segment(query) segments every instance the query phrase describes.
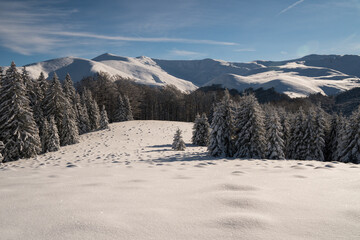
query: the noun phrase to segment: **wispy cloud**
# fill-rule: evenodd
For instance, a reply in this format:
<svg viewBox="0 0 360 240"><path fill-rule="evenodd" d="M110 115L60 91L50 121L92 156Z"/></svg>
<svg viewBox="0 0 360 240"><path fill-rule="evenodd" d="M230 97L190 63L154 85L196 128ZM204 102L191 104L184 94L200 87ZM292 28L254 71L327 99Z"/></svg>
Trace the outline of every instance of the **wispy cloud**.
<svg viewBox="0 0 360 240"><path fill-rule="evenodd" d="M172 55L181 56L185 56L189 57L198 56L204 55L204 54L197 52L191 51L181 50L173 49L175 50L171 50L170 52Z"/></svg>
<svg viewBox="0 0 360 240"><path fill-rule="evenodd" d="M284 9L277 14L277 16L278 16L288 11L298 5L305 1L306 0L300 0L296 2Z"/></svg>
<svg viewBox="0 0 360 240"><path fill-rule="evenodd" d="M242 48L240 49L236 49L233 51L240 52L254 52L257 50L253 48Z"/></svg>
<svg viewBox="0 0 360 240"><path fill-rule="evenodd" d="M233 46L238 44L232 42L220 41L208 39L173 38L169 37L152 37L132 36L100 34L96 32L90 32L80 31L84 28L79 23L71 21L73 14L79 11L76 9L64 9L55 4L43 4L37 1L8 1L3 3L0 12L0 43L2 46L24 55L29 55L39 53L49 53L61 50L76 49L85 41L92 42L100 47L105 44L107 45L116 43L121 44L125 42L140 42L159 43L163 42L172 43L199 44L214 45Z"/></svg>

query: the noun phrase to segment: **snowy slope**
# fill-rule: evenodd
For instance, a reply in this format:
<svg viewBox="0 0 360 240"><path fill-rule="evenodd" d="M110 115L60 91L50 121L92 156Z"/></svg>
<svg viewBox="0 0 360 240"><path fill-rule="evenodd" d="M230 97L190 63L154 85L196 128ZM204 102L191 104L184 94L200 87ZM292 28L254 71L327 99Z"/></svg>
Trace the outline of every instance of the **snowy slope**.
<svg viewBox="0 0 360 240"><path fill-rule="evenodd" d="M234 88L240 90L250 87L257 88L261 87L266 88L274 87L278 92L285 93L292 97L302 97L314 93L319 93L330 95L356 87L360 87L360 56L310 55L299 59L284 61L256 61L248 63L238 63L212 59L194 60L166 60L152 59L148 57L122 57L107 53L90 60L72 57L61 58L33 64L26 66L32 77L38 77L41 71L51 76L54 71L59 75L60 79L64 79L66 73L70 73L74 81L79 81L84 77L89 76L101 71L131 79L138 83L156 86L173 85L184 92L192 91L200 87L215 84L220 84L230 89Z"/></svg>
<svg viewBox="0 0 360 240"><path fill-rule="evenodd" d="M109 125L111 130L100 131L82 135L80 144L64 147L58 152L45 154L36 158L26 159L0 166L0 239L27 239L32 240L51 239L55 240L66 239L203 239L321 239L343 239L352 240L359 239L360 227L360 187L359 166L351 164L310 161L302 161L218 159L207 156L205 147L197 147L190 145L192 123L157 121L132 121ZM182 130L187 149L181 153L170 149L172 137L177 127Z"/></svg>

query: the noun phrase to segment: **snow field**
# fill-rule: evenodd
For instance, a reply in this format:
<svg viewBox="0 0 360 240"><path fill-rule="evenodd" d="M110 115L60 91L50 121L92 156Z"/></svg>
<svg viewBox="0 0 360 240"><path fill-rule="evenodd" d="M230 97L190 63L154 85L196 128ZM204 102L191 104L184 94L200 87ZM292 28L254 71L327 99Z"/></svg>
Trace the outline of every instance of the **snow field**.
<svg viewBox="0 0 360 240"><path fill-rule="evenodd" d="M191 146L192 123L157 121L130 121L120 123L110 124L110 129L82 135L79 144L62 147L59 152L48 153L37 157L4 164L0 166L0 227L1 239L268 239L360 239L360 181L359 166L350 164L309 161L301 161L220 159L208 157L206 147ZM175 131L179 127L182 132L182 136L187 145L186 151L172 151L171 145Z"/></svg>

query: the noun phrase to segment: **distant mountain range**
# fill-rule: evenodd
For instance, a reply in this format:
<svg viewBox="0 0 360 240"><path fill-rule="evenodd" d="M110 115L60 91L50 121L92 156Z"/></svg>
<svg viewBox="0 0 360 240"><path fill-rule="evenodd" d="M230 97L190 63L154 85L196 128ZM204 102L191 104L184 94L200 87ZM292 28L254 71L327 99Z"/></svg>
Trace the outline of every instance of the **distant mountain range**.
<svg viewBox="0 0 360 240"><path fill-rule="evenodd" d="M241 91L248 88L274 88L277 92L284 93L291 97L302 97L314 93L320 93L324 95L331 95L360 86L360 56L354 55L310 55L297 59L285 61L257 61L246 63L241 63L210 59L196 60L162 60L145 57L122 57L106 53L92 59L87 59L72 57L59 58L37 63L25 65L32 78L37 78L42 71L49 79L55 71L61 80L68 72L75 82L101 71L114 75L119 75L123 77L132 79L138 83L157 86L172 85L185 92L189 92L203 86L218 85L231 89Z"/></svg>

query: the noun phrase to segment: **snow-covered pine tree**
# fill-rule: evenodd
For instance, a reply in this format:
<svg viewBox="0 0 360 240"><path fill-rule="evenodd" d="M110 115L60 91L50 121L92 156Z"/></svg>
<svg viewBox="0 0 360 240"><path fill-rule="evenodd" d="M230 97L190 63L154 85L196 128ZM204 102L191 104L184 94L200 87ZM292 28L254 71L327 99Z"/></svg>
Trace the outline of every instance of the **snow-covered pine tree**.
<svg viewBox="0 0 360 240"><path fill-rule="evenodd" d="M197 114L195 120L193 130L192 143L199 146L208 146L209 142L210 131L210 127L205 113L203 113L201 117L199 116L201 115Z"/></svg>
<svg viewBox="0 0 360 240"><path fill-rule="evenodd" d="M53 116L50 116L48 126L48 128L46 140L46 152L51 152L58 151L60 148L60 141L57 128L56 123Z"/></svg>
<svg viewBox="0 0 360 240"><path fill-rule="evenodd" d="M265 154L266 149L265 136L266 132L264 122L264 113L259 104L255 96L251 94L243 97L236 118L235 129L235 133L236 141L234 147L235 152L234 157L245 158L263 158Z"/></svg>
<svg viewBox="0 0 360 240"><path fill-rule="evenodd" d="M62 127L60 135L60 141L63 146L68 145L75 144L79 142L79 136L77 123L75 117L71 114L72 109L68 109L70 110L65 110L63 118Z"/></svg>
<svg viewBox="0 0 360 240"><path fill-rule="evenodd" d="M358 109L353 112L350 118L343 141L344 141L343 148L340 159L341 162L345 162L360 163L360 106Z"/></svg>
<svg viewBox="0 0 360 240"><path fill-rule="evenodd" d="M333 152L332 157L333 161L341 161L342 154L345 150L347 146L347 140L346 136L347 131L346 131L349 125L348 119L341 114L339 114L337 120L336 132L337 136L337 146Z"/></svg>
<svg viewBox="0 0 360 240"><path fill-rule="evenodd" d="M125 95L123 96L123 100L125 111L125 117L126 121L132 121L133 119L132 109L130 103L129 99L127 95Z"/></svg>
<svg viewBox="0 0 360 240"><path fill-rule="evenodd" d="M47 146L49 131L49 124L47 120L48 119L43 119L42 122L42 126L40 131L40 135L42 150L43 153L46 153L48 148Z"/></svg>
<svg viewBox="0 0 360 240"><path fill-rule="evenodd" d="M302 140L304 140L305 130L305 114L301 106L295 116L291 125L290 139L288 149L289 147L289 155L291 159L304 160L305 160L305 153L307 146L305 142Z"/></svg>
<svg viewBox="0 0 360 240"><path fill-rule="evenodd" d="M92 130L96 130L99 129L100 125L100 113L96 100L94 99L93 98L91 93L90 90L86 89L84 91L84 98L88 113L90 125L90 129Z"/></svg>
<svg viewBox="0 0 360 240"><path fill-rule="evenodd" d="M117 107L115 112L114 119L115 122L119 122L126 121L126 116L125 105L124 100L121 94L120 93L117 99Z"/></svg>
<svg viewBox="0 0 360 240"><path fill-rule="evenodd" d="M63 126L64 118L65 113L69 115L67 118L72 121L75 121L75 113L68 99L65 95L62 87L60 82L57 76L55 72L52 81L47 91L43 102L44 110L44 117L54 116L55 121L59 132L60 142L62 146L67 145L63 140L67 139L69 137L62 134L67 134L67 130L64 129L65 127L68 128L68 126Z"/></svg>
<svg viewBox="0 0 360 240"><path fill-rule="evenodd" d="M82 99L78 93L76 93L75 100L75 104L77 121L79 134L83 134L89 132L90 130L90 125L89 118L86 106L83 99Z"/></svg>
<svg viewBox="0 0 360 240"><path fill-rule="evenodd" d="M103 104L102 108L100 116L101 116L100 121L100 129L108 129L109 127L109 123L107 113L104 105Z"/></svg>
<svg viewBox="0 0 360 240"><path fill-rule="evenodd" d="M233 127L231 107L232 107L232 101L230 98L230 94L226 88L224 96L220 102L216 104L214 111L213 116L211 127L212 131L211 130L208 149L210 156L223 157L231 157L233 152L232 149L232 131Z"/></svg>
<svg viewBox="0 0 360 240"><path fill-rule="evenodd" d="M39 89L36 93L38 94L38 98L41 102L43 100L45 96L49 86L49 82L46 80L44 75L43 72L41 72L38 79L37 80L38 85L37 83Z"/></svg>
<svg viewBox="0 0 360 240"><path fill-rule="evenodd" d="M33 114L30 105L30 101L27 95L26 89L20 74L17 70L14 62L12 62L10 67L6 70L6 75L3 79L0 94L0 126L1 140L5 143L4 158L5 161L12 161L21 158L28 158L37 155L41 150L41 145L38 128L33 117Z"/></svg>
<svg viewBox="0 0 360 240"><path fill-rule="evenodd" d="M286 112L285 109L281 108L280 108L278 112L279 117L281 126L281 131L283 136L284 144L284 149L283 149L285 156L285 158L289 157L288 154L289 150L288 152L290 137L290 119L291 115Z"/></svg>
<svg viewBox="0 0 360 240"><path fill-rule="evenodd" d="M283 131L282 133L283 128L281 124L280 119L276 110L272 110L274 111L268 112L266 114L266 137L267 141L266 158L271 159L277 159L281 160L285 159L284 148Z"/></svg>
<svg viewBox="0 0 360 240"><path fill-rule="evenodd" d="M67 73L63 86L63 90L66 97L68 98L71 105L74 106L76 98L76 91L74 87L74 85L69 73Z"/></svg>
<svg viewBox="0 0 360 240"><path fill-rule="evenodd" d="M172 149L176 151L184 151L186 147L185 144L185 143L182 138L182 131L178 128L176 131L176 132L174 136L172 145Z"/></svg>
<svg viewBox="0 0 360 240"><path fill-rule="evenodd" d="M326 152L327 160L330 161L336 161L338 160L337 153L339 147L340 137L340 132L338 132L340 124L341 124L339 121L339 116L338 114L334 114L331 116L330 129L330 133L327 139L326 144Z"/></svg>
<svg viewBox="0 0 360 240"><path fill-rule="evenodd" d="M324 153L325 149L325 140L328 130L328 122L323 109L319 106L318 105L315 109L316 113L315 114L315 119L314 123L315 125L314 144L312 145L315 159L321 161L325 161L325 157Z"/></svg>

